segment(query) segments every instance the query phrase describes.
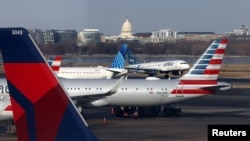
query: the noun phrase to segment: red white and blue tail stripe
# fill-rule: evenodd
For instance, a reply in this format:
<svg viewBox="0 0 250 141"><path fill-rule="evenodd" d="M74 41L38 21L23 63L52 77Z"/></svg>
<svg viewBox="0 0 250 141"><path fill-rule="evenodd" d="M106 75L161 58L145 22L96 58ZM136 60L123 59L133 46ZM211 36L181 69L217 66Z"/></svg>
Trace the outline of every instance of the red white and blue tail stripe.
<svg viewBox="0 0 250 141"><path fill-rule="evenodd" d="M51 66L53 71L57 74L59 71L61 65L62 57L60 56L54 56L56 57L52 57L49 59L48 60L49 65Z"/></svg>
<svg viewBox="0 0 250 141"><path fill-rule="evenodd" d="M97 139L90 129L81 115L80 115L72 101L55 75L35 43L26 29L22 28L0 28L0 47L2 54L4 67L8 85L16 128L19 141L67 141L72 140L77 141L88 140L92 141Z"/></svg>
<svg viewBox="0 0 250 141"><path fill-rule="evenodd" d="M184 75L184 76L180 79L184 81L187 80L194 80L199 81L199 84L202 84L207 81L203 81L206 80L210 81L213 80L217 80L222 62L225 50L227 43L227 39L217 39L210 45L200 58L194 65L187 74Z"/></svg>
<svg viewBox="0 0 250 141"><path fill-rule="evenodd" d="M189 72L182 77L178 79L179 83L178 81L176 88L170 93L173 94L183 94L181 95L187 94L191 96L192 95L201 95L214 94L217 86L219 88L217 80L221 66L226 47L228 40L223 38L224 39L218 39L212 42L212 43L198 60L189 71Z"/></svg>

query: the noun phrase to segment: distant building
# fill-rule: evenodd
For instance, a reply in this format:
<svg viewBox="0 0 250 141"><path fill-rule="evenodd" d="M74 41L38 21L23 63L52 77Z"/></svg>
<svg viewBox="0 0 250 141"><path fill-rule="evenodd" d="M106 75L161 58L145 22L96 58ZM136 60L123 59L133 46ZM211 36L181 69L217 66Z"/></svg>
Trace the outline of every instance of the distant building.
<svg viewBox="0 0 250 141"><path fill-rule="evenodd" d="M50 44L48 43L54 44L59 42L63 42L68 41L66 42L76 43L77 39L77 34L76 30L48 30L44 32L43 31L44 44Z"/></svg>
<svg viewBox="0 0 250 141"><path fill-rule="evenodd" d="M58 35L58 42L67 42L76 43L77 39L77 31L75 30L56 30L56 32Z"/></svg>
<svg viewBox="0 0 250 141"><path fill-rule="evenodd" d="M143 32L139 33L135 33L133 36L140 41L141 44L143 44L151 42L151 39L152 33L150 32L141 33Z"/></svg>
<svg viewBox="0 0 250 141"><path fill-rule="evenodd" d="M78 33L78 37L77 44L79 46L83 46L89 43L97 43L101 42L101 38L102 34L98 29L84 29L83 31Z"/></svg>
<svg viewBox="0 0 250 141"><path fill-rule="evenodd" d="M234 29L234 30L230 32L226 32L226 36L233 36L231 35L238 36L249 36L250 34L249 28L247 26L243 25L237 29Z"/></svg>
<svg viewBox="0 0 250 141"><path fill-rule="evenodd" d="M33 30L29 30L30 35L31 35L35 42L39 45L43 45L44 44L43 31L42 33L41 29L31 29Z"/></svg>
<svg viewBox="0 0 250 141"><path fill-rule="evenodd" d="M179 32L177 33L177 37L178 39L193 40L203 40L207 41L206 40L208 41L214 39L215 39L222 36L223 35L216 34L213 32Z"/></svg>
<svg viewBox="0 0 250 141"><path fill-rule="evenodd" d="M175 41L177 38L177 32L170 29L161 29L158 31L153 31L151 37L151 42L157 43L158 42L168 42Z"/></svg>
<svg viewBox="0 0 250 141"><path fill-rule="evenodd" d="M56 31L57 30L48 30L44 32L43 31L44 43L45 44L56 44L54 43L58 42L58 35Z"/></svg>

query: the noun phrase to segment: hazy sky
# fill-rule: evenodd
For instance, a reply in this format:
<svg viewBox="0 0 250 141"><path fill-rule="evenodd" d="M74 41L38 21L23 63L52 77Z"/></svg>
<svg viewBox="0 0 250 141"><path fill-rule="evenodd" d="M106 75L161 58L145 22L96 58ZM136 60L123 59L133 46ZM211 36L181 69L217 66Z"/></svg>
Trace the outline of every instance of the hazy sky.
<svg viewBox="0 0 250 141"><path fill-rule="evenodd" d="M152 32L153 30L166 29L172 29L176 31L210 31L218 33L223 33L239 27L244 24L249 27L250 23L250 0L0 0L0 27L22 26L31 29L31 28L48 29L73 29L80 31L86 28L96 28L105 34L114 35L119 35L123 23L127 15L131 23L134 33L139 32Z"/></svg>

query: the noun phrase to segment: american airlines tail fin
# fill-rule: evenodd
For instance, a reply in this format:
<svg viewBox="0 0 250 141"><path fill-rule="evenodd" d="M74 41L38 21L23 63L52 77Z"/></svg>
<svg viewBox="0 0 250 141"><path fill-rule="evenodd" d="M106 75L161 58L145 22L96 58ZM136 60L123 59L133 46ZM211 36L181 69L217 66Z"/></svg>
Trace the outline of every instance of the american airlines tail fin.
<svg viewBox="0 0 250 141"><path fill-rule="evenodd" d="M14 119L17 131L18 141L52 141L87 140L97 140L96 136L93 133L88 126L86 122L77 110L75 106L48 64L42 54L26 29L22 28L0 28L0 46L2 54L4 67L8 84L11 101L13 108Z"/></svg>
<svg viewBox="0 0 250 141"><path fill-rule="evenodd" d="M61 65L62 59L62 57L57 55L58 56L52 57L48 60L49 65L51 66L53 71L56 73L58 73Z"/></svg>
<svg viewBox="0 0 250 141"><path fill-rule="evenodd" d="M109 68L116 68L123 69L125 64L125 60L127 52L127 44L122 44L122 45L119 52L117 54L114 60L110 66Z"/></svg>
<svg viewBox="0 0 250 141"><path fill-rule="evenodd" d="M193 85L191 84L202 85L215 85L217 84L217 80L222 62L224 54L227 44L227 39L218 39L212 42L212 43L198 60L189 71L189 72L182 77L180 78L182 84L188 84Z"/></svg>

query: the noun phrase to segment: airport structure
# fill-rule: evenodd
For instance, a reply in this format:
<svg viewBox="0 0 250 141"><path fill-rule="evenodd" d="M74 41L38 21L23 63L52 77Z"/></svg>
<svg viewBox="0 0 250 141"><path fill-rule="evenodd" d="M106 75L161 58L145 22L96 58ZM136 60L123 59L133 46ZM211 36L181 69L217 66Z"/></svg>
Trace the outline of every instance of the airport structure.
<svg viewBox="0 0 250 141"><path fill-rule="evenodd" d="M37 43L39 45L53 44L66 41L71 41L76 42L77 38L77 31L75 30L47 30L43 32L39 29L34 29L29 31L32 37Z"/></svg>
<svg viewBox="0 0 250 141"><path fill-rule="evenodd" d="M99 30L100 29L84 29L83 31L78 33L78 37L77 44L78 46L82 46L87 44L90 43L97 43L101 42L101 38L102 34Z"/></svg>
<svg viewBox="0 0 250 141"><path fill-rule="evenodd" d="M151 40L151 42L157 43L155 42L169 42L173 41L177 39L177 32L170 29L161 29L157 31L153 31L152 33Z"/></svg>
<svg viewBox="0 0 250 141"><path fill-rule="evenodd" d="M242 26L238 28L233 30L234 31L226 32L226 36L233 36L231 35L238 36L245 36L243 35L248 36L250 35L250 33L249 28L247 26L243 25Z"/></svg>

